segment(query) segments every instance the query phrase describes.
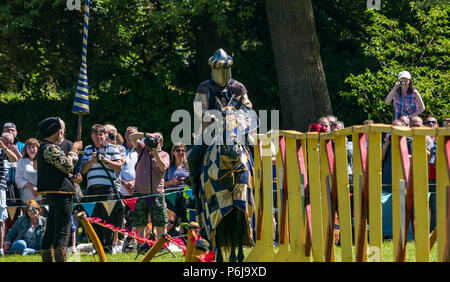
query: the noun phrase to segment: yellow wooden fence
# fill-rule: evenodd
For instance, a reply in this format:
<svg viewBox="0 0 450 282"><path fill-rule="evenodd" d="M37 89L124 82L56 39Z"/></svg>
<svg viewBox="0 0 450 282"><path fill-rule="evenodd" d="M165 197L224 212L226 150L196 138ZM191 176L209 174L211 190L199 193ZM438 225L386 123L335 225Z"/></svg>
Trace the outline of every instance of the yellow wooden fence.
<svg viewBox="0 0 450 282"><path fill-rule="evenodd" d="M415 244L415 261L430 261L430 248L437 242L437 261L449 261L450 253L450 195L450 128L417 128L397 127L381 124L363 126L354 126L328 133L304 133L293 131L278 131L257 135L254 156L255 161L256 245L245 261L383 261L382 210L382 134L391 132L392 176L392 202L393 256L387 261L407 261L406 244ZM426 135L437 137L436 160L436 193L437 221L435 231L430 235L428 191L428 157L426 149ZM275 166L277 198L279 246L274 248L273 166ZM348 162L346 144L350 136L353 143L353 197L350 196L347 166ZM340 257L336 257L336 247L334 243L335 222L338 222L340 231ZM408 227L412 223L414 228L414 241L407 241ZM412 137L412 154L408 155L406 143L406 137ZM309 202L305 200L309 192Z"/></svg>

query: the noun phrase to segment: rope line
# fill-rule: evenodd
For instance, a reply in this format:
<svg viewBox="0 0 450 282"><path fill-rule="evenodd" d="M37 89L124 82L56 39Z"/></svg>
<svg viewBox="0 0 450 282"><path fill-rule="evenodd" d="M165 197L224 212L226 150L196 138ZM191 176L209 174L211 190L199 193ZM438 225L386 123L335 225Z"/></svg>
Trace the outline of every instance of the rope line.
<svg viewBox="0 0 450 282"><path fill-rule="evenodd" d="M96 224L105 228L107 228L111 230L112 231L120 233L128 236L136 240L141 243L145 243L149 245L150 246L152 246L157 243L157 240L149 240L151 239L145 237L141 237L138 232L131 232L116 226L109 224L101 219L100 218L86 217L92 224ZM172 237L169 235L165 234L165 238L168 242L164 243L164 248L167 248L170 242L174 243L175 245L179 247L185 252L186 248L183 241L178 237Z"/></svg>
<svg viewBox="0 0 450 282"><path fill-rule="evenodd" d="M142 199L143 198L157 197L157 196L162 194L160 194L154 193L156 194L152 194L140 196L135 196L133 197L131 194L130 198L123 198L119 199L107 200L92 202L82 202L84 201L73 203L73 206L92 203L96 203L108 201L123 201L132 198ZM86 198L95 197L101 197L114 196L117 194L113 193L108 194L88 195L83 196L82 199ZM171 192L167 193L164 193L165 196L184 192L184 190L178 190L176 191ZM14 208L23 208L27 206L20 205L18 206L7 206L5 207ZM11 198L5 198L5 200L14 200ZM15 200L20 200L23 198L14 198L16 199ZM173 191L177 188L172 188Z"/></svg>

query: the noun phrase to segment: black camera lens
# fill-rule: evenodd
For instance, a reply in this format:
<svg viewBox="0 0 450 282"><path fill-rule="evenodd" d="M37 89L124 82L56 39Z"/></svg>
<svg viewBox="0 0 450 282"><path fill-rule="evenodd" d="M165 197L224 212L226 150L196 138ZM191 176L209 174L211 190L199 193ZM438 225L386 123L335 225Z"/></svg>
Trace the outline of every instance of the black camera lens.
<svg viewBox="0 0 450 282"><path fill-rule="evenodd" d="M116 134L112 133L110 133L109 132L108 137L110 140L115 140Z"/></svg>
<svg viewBox="0 0 450 282"><path fill-rule="evenodd" d="M158 139L155 137L151 136L147 136L146 138L145 136L144 142L145 146L146 146L150 148L156 148L158 144Z"/></svg>

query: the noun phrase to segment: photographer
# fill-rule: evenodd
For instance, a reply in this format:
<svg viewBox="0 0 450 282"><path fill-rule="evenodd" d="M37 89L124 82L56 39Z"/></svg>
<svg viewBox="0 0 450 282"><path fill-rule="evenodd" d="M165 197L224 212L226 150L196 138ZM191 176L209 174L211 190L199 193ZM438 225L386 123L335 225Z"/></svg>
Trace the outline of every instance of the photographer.
<svg viewBox="0 0 450 282"><path fill-rule="evenodd" d="M156 235L159 237L166 232L168 220L167 208L165 203L164 184L164 175L170 164L170 158L168 153L161 150L163 143L163 138L161 133L147 133L137 132L130 135L130 139L139 155L136 167L136 177L134 189L134 195L138 197L135 207L133 227L135 226L139 234L143 234L145 227L148 223L148 216L149 212L152 226L156 227Z"/></svg>
<svg viewBox="0 0 450 282"><path fill-rule="evenodd" d="M398 78L394 86L386 97L385 102L386 104L390 104L393 100L394 108L394 120L398 120L401 116L405 115L411 118L417 116L425 110L425 106L421 97L417 90L413 86L411 78L411 74L407 71L403 71L399 73Z"/></svg>
<svg viewBox="0 0 450 282"><path fill-rule="evenodd" d="M116 176L115 171L120 171L122 167L122 157L117 147L106 142L107 135L104 126L96 123L91 130L91 138L94 144L86 147L84 151L84 156L81 171L83 174L87 174L87 197L89 202L98 202L117 199L117 189L121 188L116 186ZM112 225L118 226L122 223L123 210L120 204L117 204L109 216L103 205L96 205L92 213L92 217L98 217ZM113 234L112 230L95 225L94 228L106 252L112 253Z"/></svg>

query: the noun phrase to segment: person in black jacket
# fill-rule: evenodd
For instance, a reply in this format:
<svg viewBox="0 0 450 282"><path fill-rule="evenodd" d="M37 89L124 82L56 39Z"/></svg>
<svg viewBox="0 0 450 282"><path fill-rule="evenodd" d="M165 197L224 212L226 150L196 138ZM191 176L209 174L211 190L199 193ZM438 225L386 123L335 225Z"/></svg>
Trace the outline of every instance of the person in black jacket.
<svg viewBox="0 0 450 282"><path fill-rule="evenodd" d="M82 141L77 141L66 155L57 144L63 136L63 132L60 118L49 117L39 123L39 129L38 133L44 138L41 143L37 155L37 165L38 177L37 184L38 192L45 195L49 208L47 220L46 230L43 238L41 256L43 262L51 262L53 261L62 262L66 261L66 255L69 231L70 218L72 213L72 196L76 191L73 183L70 179L69 175L73 170L78 160L78 151L82 149Z"/></svg>

